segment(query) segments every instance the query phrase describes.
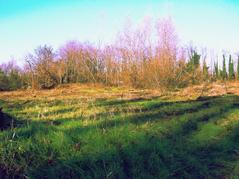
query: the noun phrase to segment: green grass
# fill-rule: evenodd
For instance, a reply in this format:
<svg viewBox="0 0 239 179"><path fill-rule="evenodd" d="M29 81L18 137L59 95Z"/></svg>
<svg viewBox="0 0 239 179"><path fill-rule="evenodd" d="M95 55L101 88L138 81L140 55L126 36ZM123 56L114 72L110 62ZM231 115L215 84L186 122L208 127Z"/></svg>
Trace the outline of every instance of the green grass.
<svg viewBox="0 0 239 179"><path fill-rule="evenodd" d="M16 119L17 123L15 127L4 131L0 131L0 177L6 176L28 178L235 178L239 177L239 119L239 96L221 96L209 98L201 101L197 100L186 101L164 100L157 98L149 100L140 99L132 100L95 99L87 100L80 99L52 100L43 99L21 100L10 100L0 101L0 105L4 107L5 111Z"/></svg>

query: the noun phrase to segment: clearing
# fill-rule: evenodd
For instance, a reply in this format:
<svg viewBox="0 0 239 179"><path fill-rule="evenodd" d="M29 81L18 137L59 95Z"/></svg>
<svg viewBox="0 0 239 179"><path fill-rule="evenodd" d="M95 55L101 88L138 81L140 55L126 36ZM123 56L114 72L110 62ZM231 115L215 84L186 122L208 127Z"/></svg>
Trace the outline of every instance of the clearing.
<svg viewBox="0 0 239 179"><path fill-rule="evenodd" d="M26 178L161 178L239 178L239 83L232 83L228 85L226 92L222 84L211 84L203 94L208 97L198 98L203 86L190 87L173 93L162 95L156 90L138 90L134 89L83 85L71 85L63 86L53 90L4 92L0 93L0 105L7 116L12 118L12 124L0 131L0 178L9 177Z"/></svg>

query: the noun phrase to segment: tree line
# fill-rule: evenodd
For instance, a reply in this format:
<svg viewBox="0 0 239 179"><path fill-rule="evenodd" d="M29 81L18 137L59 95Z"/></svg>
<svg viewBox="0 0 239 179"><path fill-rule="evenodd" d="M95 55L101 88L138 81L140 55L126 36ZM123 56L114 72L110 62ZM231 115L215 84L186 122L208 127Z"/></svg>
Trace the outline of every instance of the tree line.
<svg viewBox="0 0 239 179"><path fill-rule="evenodd" d="M114 43L102 46L98 46L88 43L83 43L76 41L70 41L56 51L50 46L45 45L39 47L32 53L26 56L24 66L21 68L12 62L0 65L0 90L14 90L23 88L42 89L50 89L62 84L73 83L100 83L109 86L128 86L138 88L157 88L162 90L180 88L193 84L198 84L205 81L228 80L234 80L239 79L239 57L236 66L231 54L228 58L224 54L222 64L219 64L218 60L213 60L210 70L206 60L206 54L200 54L194 47L187 48L181 47L178 43L178 38L171 20L169 19L163 19L156 23L153 27L146 23L139 28L135 28L128 27L120 33ZM237 66L237 70L233 69Z"/></svg>

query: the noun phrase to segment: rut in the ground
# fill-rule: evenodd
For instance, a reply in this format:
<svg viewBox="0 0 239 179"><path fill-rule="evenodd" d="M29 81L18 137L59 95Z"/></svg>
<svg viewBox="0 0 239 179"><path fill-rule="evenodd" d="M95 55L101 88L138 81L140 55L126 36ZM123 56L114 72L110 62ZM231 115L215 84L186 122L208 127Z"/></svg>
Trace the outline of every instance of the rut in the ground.
<svg viewBox="0 0 239 179"><path fill-rule="evenodd" d="M2 110L2 108L0 108L0 130L4 130L5 129L10 128L13 123L13 118L7 114L5 114Z"/></svg>

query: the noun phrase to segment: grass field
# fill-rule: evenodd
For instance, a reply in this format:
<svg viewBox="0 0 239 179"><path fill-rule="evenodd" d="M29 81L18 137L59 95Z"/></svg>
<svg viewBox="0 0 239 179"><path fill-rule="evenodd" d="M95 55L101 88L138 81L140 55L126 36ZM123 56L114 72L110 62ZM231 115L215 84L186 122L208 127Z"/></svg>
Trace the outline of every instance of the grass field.
<svg viewBox="0 0 239 179"><path fill-rule="evenodd" d="M234 91L236 87L227 95L217 92L214 88L210 89L213 96L197 99L198 93L190 91L180 91L173 94L162 95L154 90L138 90L123 88L110 88L87 86L73 85L52 90L8 92L0 94L0 104L5 112L15 118L11 128L0 131L0 178L6 177L37 178L239 178L239 97Z"/></svg>

